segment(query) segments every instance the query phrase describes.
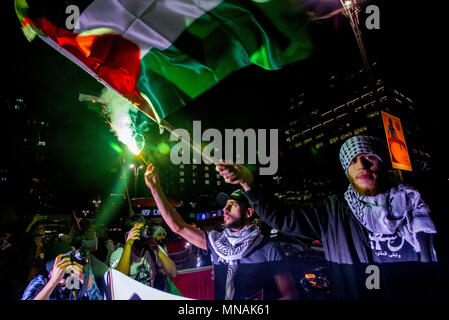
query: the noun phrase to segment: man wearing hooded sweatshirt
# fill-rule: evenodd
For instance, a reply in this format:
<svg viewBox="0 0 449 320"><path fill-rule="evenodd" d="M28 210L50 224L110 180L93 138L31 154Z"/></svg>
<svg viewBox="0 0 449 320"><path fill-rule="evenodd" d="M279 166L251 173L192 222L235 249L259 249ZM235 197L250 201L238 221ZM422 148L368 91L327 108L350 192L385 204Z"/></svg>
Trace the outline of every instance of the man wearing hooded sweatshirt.
<svg viewBox="0 0 449 320"><path fill-rule="evenodd" d="M354 136L346 141L341 147L339 156L343 168L350 183L346 192L342 195L331 195L322 202L299 206L289 206L276 199L259 185L250 172L243 166L236 164L229 165L223 164L216 167L227 183L241 185L252 206L263 220L272 227L287 235L321 240L329 267L329 273L335 299L397 299L438 297L437 288L436 254L433 245L433 235L437 232L429 214L431 210L423 201L419 192L407 186L393 181L387 175L385 151L380 139L368 136Z"/></svg>
<svg viewBox="0 0 449 320"><path fill-rule="evenodd" d="M224 216L224 231L220 232L215 230L207 232L186 223L165 197L153 165L150 163L145 174L145 182L150 189L163 218L171 230L201 249L207 250L211 255L214 266L215 300L247 300L262 299L266 300L283 299L297 299L297 290L292 276L288 269L285 257L272 242L262 236L258 227L252 223L251 218L254 213L245 196L239 191L229 195L221 192L217 198L219 204L223 206Z"/></svg>

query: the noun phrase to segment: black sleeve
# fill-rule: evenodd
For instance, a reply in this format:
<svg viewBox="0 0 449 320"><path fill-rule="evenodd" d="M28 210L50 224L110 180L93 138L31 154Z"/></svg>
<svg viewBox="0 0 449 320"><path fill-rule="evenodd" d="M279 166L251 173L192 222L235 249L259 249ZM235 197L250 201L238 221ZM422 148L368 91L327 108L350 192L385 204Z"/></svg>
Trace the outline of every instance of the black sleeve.
<svg viewBox="0 0 449 320"><path fill-rule="evenodd" d="M262 220L272 227L289 236L296 236L312 240L321 239L322 236L321 231L326 216L323 211L325 211L324 205L318 204L305 205L298 207L293 206L283 203L267 192L263 192L260 185L255 185L245 193L255 211L259 215Z"/></svg>
<svg viewBox="0 0 449 320"><path fill-rule="evenodd" d="M418 241L420 245L421 253L420 252L421 258L421 262L437 262L437 257L433 244L433 235L422 232L418 232L416 235Z"/></svg>
<svg viewBox="0 0 449 320"><path fill-rule="evenodd" d="M268 251L267 254L267 261L270 261L268 265L272 275L282 274L283 273L290 272L286 257L285 255L278 246L277 244L273 243L272 244L272 245Z"/></svg>

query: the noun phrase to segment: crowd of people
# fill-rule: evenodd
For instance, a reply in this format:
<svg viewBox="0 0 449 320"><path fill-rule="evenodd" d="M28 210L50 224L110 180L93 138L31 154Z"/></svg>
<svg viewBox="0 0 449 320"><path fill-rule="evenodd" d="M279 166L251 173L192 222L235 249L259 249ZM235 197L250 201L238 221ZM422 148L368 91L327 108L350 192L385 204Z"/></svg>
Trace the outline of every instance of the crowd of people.
<svg viewBox="0 0 449 320"><path fill-rule="evenodd" d="M141 283L163 291L170 292L169 277L175 277L177 273L177 268L174 262L169 258L165 242L166 230L160 225L154 223L141 215L131 215L125 220L123 228L124 236L121 231L110 233L107 225L97 225L94 219L86 219L81 223L77 221L66 232L48 237L45 231L46 224L44 217L36 213L24 231L15 235L9 232L4 232L0 238L0 268L2 291L2 298L10 300L103 300L106 295L99 288L96 283L91 264L92 258L106 266L114 268Z"/></svg>
<svg viewBox="0 0 449 320"><path fill-rule="evenodd" d="M226 182L240 187L231 194L219 193L217 200L224 212L224 224L215 230L203 230L187 223L166 198L154 165L150 163L145 173L145 181L168 228L197 247L210 254L214 270L215 300L298 299L298 290L284 252L277 243L263 235L253 218L258 217L271 227L284 234L305 239L321 241L328 264L330 281L333 285L333 299L420 299L439 298L439 273L437 253L432 242L437 230L430 216L430 210L418 191L397 181L388 175L386 153L380 139L367 136L356 136L347 140L340 148L340 161L349 183L345 194L330 196L320 202L301 205L289 205L279 200L246 168L240 164L223 162L215 167ZM39 215L35 216L23 233L14 237L19 240L15 245L10 233L3 234L0 240L2 283L9 284L8 289L14 299L55 300L85 299L90 300L105 299L95 281L89 262L91 256L143 284L170 293L170 279L176 277L178 271L164 244L166 231L161 225L151 225L144 216L134 214L127 219L123 228L125 237L111 237L106 226L97 226L94 221L89 221L78 230L74 229L50 241L44 241L45 227Z"/></svg>

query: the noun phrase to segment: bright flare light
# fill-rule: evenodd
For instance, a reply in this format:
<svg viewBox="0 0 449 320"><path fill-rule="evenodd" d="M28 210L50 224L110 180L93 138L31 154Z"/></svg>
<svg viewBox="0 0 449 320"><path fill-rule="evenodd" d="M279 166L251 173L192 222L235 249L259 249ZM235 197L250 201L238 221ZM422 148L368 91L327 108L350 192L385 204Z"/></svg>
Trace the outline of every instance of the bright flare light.
<svg viewBox="0 0 449 320"><path fill-rule="evenodd" d="M135 139L133 135L133 131L131 128L131 120L127 112L122 112L116 116L114 123L110 123L114 130L116 131L117 137L120 141L126 145L133 154L138 155L140 154L141 150L137 144Z"/></svg>
<svg viewBox="0 0 449 320"><path fill-rule="evenodd" d="M109 88L105 87L102 92L101 96L99 100L102 101L105 108L104 112L105 116L109 119L108 122L112 128L116 133L118 140L125 144L134 155L139 155L143 148L145 143L143 137L137 131L134 123L131 118L131 113L135 113L139 111L127 100ZM141 141L137 142L136 138L140 138Z"/></svg>

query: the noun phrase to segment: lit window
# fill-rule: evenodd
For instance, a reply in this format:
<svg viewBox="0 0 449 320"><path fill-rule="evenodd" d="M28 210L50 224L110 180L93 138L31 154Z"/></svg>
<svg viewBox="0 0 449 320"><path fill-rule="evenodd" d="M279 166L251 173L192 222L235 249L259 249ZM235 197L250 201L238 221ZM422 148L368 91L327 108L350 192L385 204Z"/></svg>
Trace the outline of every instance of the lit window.
<svg viewBox="0 0 449 320"><path fill-rule="evenodd" d="M339 141L338 135L337 137L332 137L334 138L329 139L329 143L332 144L333 144Z"/></svg>
<svg viewBox="0 0 449 320"><path fill-rule="evenodd" d="M184 176L184 171L180 171L180 176Z"/></svg>
<svg viewBox="0 0 449 320"><path fill-rule="evenodd" d="M209 180L205 180L205 184L209 185L207 184L209 184Z"/></svg>
<svg viewBox="0 0 449 320"><path fill-rule="evenodd" d="M303 145L307 144L308 143L312 142L312 138L308 138L304 140L303 141Z"/></svg>
<svg viewBox="0 0 449 320"><path fill-rule="evenodd" d="M357 135L367 130L367 126L363 126L365 127L361 127L359 128L354 130L354 135Z"/></svg>
<svg viewBox="0 0 449 320"><path fill-rule="evenodd" d="M376 117L379 113L380 112L377 111L373 112L367 115L368 118L372 118Z"/></svg>
<svg viewBox="0 0 449 320"><path fill-rule="evenodd" d="M345 139L350 137L352 136L352 132L348 132L344 134L343 133L340 137L340 140L345 140Z"/></svg>
<svg viewBox="0 0 449 320"><path fill-rule="evenodd" d="M182 177L180 180L180 183L184 183L184 179Z"/></svg>

